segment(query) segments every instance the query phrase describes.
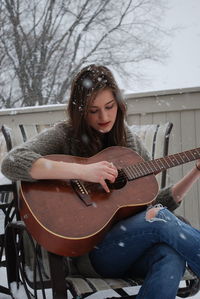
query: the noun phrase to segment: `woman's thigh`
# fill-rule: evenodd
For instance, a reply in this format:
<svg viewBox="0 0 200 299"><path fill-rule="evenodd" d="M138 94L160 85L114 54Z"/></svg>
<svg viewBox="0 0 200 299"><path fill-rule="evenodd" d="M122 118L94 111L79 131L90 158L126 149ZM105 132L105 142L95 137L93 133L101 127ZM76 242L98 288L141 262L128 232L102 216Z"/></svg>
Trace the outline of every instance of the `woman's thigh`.
<svg viewBox="0 0 200 299"><path fill-rule="evenodd" d="M149 248L156 243L160 243L160 237L155 231L155 225L152 225L153 218L147 220L148 211L143 211L116 224L107 234L103 241L95 247L95 249L91 251L90 256L91 261L93 265L97 272L105 276L119 276L124 274L130 266L133 263Z"/></svg>
<svg viewBox="0 0 200 299"><path fill-rule="evenodd" d="M200 231L182 222L174 215L165 208L162 207L158 208L154 208L144 211L117 223L107 234L103 241L90 253L90 258L93 265L97 272L105 276L120 276L125 274L131 265L143 255L146 250L159 243L164 243L179 253L185 261L186 260L194 272L199 276L200 270Z"/></svg>

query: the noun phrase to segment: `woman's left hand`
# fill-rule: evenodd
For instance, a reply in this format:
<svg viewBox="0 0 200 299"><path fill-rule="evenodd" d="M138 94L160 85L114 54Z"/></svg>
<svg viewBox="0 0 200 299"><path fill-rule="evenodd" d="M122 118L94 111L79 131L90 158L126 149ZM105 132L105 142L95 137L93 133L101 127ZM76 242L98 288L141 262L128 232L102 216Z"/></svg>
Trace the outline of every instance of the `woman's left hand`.
<svg viewBox="0 0 200 299"><path fill-rule="evenodd" d="M199 172L199 176L200 174L200 160L199 158L196 162L196 168Z"/></svg>

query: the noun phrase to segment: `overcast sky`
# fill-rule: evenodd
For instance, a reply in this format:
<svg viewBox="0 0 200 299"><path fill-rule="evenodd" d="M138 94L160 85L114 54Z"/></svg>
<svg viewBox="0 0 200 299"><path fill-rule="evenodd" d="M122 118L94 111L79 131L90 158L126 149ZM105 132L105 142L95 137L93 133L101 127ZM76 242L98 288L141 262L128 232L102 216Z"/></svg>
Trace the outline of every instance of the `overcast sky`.
<svg viewBox="0 0 200 299"><path fill-rule="evenodd" d="M180 26L180 28L172 39L169 45L169 51L170 57L163 65L156 63L145 63L145 70L148 81L142 82L136 86L133 87L133 91L159 90L200 86L200 0L166 0L170 8L167 12L164 20L163 21L172 26Z"/></svg>

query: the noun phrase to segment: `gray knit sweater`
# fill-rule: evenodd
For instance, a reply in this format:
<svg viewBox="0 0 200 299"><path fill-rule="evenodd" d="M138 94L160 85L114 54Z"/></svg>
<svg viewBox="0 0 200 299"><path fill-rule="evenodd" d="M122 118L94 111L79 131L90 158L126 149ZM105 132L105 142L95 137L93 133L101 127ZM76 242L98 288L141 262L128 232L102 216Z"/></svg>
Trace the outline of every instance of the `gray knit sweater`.
<svg viewBox="0 0 200 299"><path fill-rule="evenodd" d="M8 153L2 162L1 170L4 175L10 179L14 181L20 180L33 181L32 177L30 175L30 170L34 161L41 157L45 155L54 154L64 154L78 156L80 155L80 141L76 140L70 133L70 128L66 122L61 122L53 127L44 131L25 143L14 148ZM149 160L149 155L143 144L140 140L138 136L132 133L127 126L127 146L135 151L145 160ZM174 200L171 193L171 186L161 190L160 191L156 199L156 203L160 203L165 206L172 211L178 207L178 205ZM85 256L78 259L78 263L77 264L82 273L91 275L95 275L95 270L94 272L88 260Z"/></svg>
<svg viewBox="0 0 200 299"><path fill-rule="evenodd" d="M20 145L14 148L7 154L2 162L1 170L4 175L10 179L14 181L20 180L29 181L34 181L30 175L30 170L34 161L43 156L51 154L64 154L78 156L80 155L80 141L76 140L70 133L70 128L66 122L60 122L51 128L46 130L39 134L35 137ZM149 160L149 155L143 144L137 135L132 133L127 126L127 146L135 151L145 160ZM171 187L168 187L162 190L161 190L157 198L157 203L160 203L172 210L176 209L178 205L173 199L171 192Z"/></svg>

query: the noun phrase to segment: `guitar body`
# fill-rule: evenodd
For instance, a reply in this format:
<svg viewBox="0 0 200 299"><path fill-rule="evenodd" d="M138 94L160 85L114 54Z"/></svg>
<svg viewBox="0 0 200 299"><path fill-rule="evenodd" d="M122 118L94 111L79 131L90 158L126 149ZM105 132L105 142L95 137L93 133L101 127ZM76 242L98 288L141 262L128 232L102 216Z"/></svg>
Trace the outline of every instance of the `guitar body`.
<svg viewBox="0 0 200 299"><path fill-rule="evenodd" d="M152 174L130 181L122 181L122 183L112 184L110 187L110 193L106 193L103 189L100 184L81 182L81 186L75 184L69 180L41 180L34 182L21 182L20 197L20 213L29 231L36 241L49 251L60 255L71 256L77 256L82 255L88 252L103 239L107 231L111 228L113 224L120 220L135 214L143 209L154 200L158 191L158 185L154 175ZM106 149L89 158L84 158L65 155L50 155L45 158L58 161L72 162L86 164L93 163L105 160L111 162L116 166L118 170L135 163L143 161L141 157L132 150L124 147L115 146Z"/></svg>

